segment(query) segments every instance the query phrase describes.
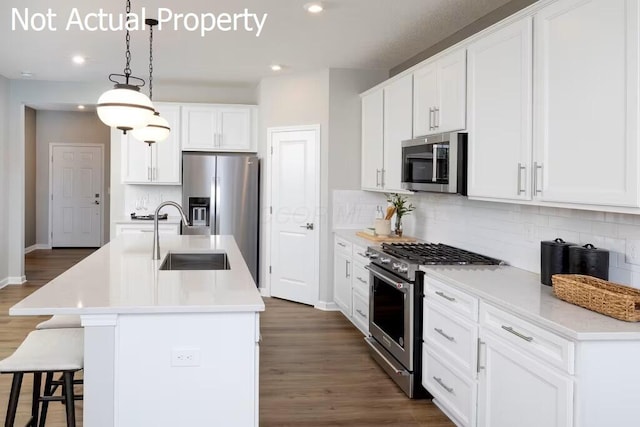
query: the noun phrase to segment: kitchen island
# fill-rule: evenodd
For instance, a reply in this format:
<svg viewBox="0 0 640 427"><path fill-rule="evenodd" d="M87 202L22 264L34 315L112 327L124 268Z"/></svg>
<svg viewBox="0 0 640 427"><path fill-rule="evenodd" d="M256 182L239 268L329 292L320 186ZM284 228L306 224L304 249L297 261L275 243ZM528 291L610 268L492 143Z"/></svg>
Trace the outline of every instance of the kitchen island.
<svg viewBox="0 0 640 427"><path fill-rule="evenodd" d="M139 426L213 425L258 426L259 312L264 311L264 304L253 279L232 236L161 236L161 260L153 261L151 235L125 235L117 238L11 308L10 315L39 315L72 314L80 315L85 332L84 406L84 425L93 427L112 426L128 427ZM160 270L164 258L169 253L226 253L228 270Z"/></svg>

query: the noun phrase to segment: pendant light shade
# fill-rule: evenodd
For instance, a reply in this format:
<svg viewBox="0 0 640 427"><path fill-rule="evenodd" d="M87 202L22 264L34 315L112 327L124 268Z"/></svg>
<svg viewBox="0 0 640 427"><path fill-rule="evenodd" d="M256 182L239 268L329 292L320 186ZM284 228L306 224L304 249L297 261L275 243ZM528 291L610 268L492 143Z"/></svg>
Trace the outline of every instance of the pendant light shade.
<svg viewBox="0 0 640 427"><path fill-rule="evenodd" d="M151 144L155 142L163 141L168 138L170 131L170 127L167 120L160 116L158 112L155 112L150 121L145 127L132 130L132 135L139 140Z"/></svg>
<svg viewBox="0 0 640 427"><path fill-rule="evenodd" d="M102 94L98 100L97 107L97 113L102 122L109 126L117 128L125 132L134 129L146 126L154 115L154 109L151 100L134 86L124 87L129 85L124 85L116 84L115 88Z"/></svg>

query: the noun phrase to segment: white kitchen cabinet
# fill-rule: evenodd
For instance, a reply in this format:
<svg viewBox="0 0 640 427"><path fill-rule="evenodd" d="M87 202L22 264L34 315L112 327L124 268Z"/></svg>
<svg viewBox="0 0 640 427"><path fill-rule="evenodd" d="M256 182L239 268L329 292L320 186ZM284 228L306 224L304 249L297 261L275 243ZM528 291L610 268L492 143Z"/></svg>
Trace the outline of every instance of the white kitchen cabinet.
<svg viewBox="0 0 640 427"><path fill-rule="evenodd" d="M410 74L392 83L384 88L384 154L382 176L382 187L388 191L401 190L402 147L401 142L412 138L412 110L413 88L413 78Z"/></svg>
<svg viewBox="0 0 640 427"><path fill-rule="evenodd" d="M413 137L438 133L447 132L465 129L466 125L466 49L460 49L424 66L414 72L413 119Z"/></svg>
<svg viewBox="0 0 640 427"><path fill-rule="evenodd" d="M150 145L146 143L135 139L131 133L121 136L121 150L122 154L121 163L122 182L128 184L181 185L181 157L180 134L180 105L156 103L155 107L168 122L171 128L170 136L165 140Z"/></svg>
<svg viewBox="0 0 640 427"><path fill-rule="evenodd" d="M238 105L191 104L182 106L182 147L183 151L254 152L257 148L257 132L256 128L257 118L257 110L256 106Z"/></svg>
<svg viewBox="0 0 640 427"><path fill-rule="evenodd" d="M361 185L364 190L379 190L382 188L381 183L381 176L383 167L384 155L384 139L383 128L384 106L384 91L381 89L362 97L362 158Z"/></svg>
<svg viewBox="0 0 640 427"><path fill-rule="evenodd" d="M352 255L352 244L336 236L334 248L334 301L347 317L351 317L352 307L352 272L353 268Z"/></svg>
<svg viewBox="0 0 640 427"><path fill-rule="evenodd" d="M573 427L573 380L568 376L536 360L490 332L481 328L480 337L482 343L481 366L479 377L478 427Z"/></svg>
<svg viewBox="0 0 640 427"><path fill-rule="evenodd" d="M154 229L153 221L141 223L116 223L116 235L129 234L153 233ZM166 223L160 222L158 230L159 234L180 235L180 223Z"/></svg>
<svg viewBox="0 0 640 427"><path fill-rule="evenodd" d="M468 125L468 196L514 200L531 200L532 142L532 66L533 50L532 17L525 17L505 27L499 29L481 38L468 46L468 86L467 109Z"/></svg>
<svg viewBox="0 0 640 427"><path fill-rule="evenodd" d="M534 195L541 201L616 206L638 207L639 160L638 153L638 105L639 73L638 0L558 0L539 10L534 16L534 89Z"/></svg>
<svg viewBox="0 0 640 427"><path fill-rule="evenodd" d="M334 301L346 317L367 336L369 335L369 274L365 266L370 262L365 254L366 247L355 244L337 235L334 239Z"/></svg>

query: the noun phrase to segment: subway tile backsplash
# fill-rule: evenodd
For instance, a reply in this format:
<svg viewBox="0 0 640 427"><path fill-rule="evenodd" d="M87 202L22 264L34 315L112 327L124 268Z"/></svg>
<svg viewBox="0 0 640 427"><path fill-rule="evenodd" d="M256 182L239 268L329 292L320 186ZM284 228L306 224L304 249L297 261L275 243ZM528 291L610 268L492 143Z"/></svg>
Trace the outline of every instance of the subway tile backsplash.
<svg viewBox="0 0 640 427"><path fill-rule="evenodd" d="M516 267L536 273L540 273L540 241L560 237L567 241L583 245L589 243L610 251L610 280L640 288L640 215L624 214L477 201L454 195L420 193L409 197L417 209L403 219L405 233L428 241L445 243L501 259ZM334 228L357 228L371 226L378 204L387 205L383 194L359 191L335 191L333 200Z"/></svg>

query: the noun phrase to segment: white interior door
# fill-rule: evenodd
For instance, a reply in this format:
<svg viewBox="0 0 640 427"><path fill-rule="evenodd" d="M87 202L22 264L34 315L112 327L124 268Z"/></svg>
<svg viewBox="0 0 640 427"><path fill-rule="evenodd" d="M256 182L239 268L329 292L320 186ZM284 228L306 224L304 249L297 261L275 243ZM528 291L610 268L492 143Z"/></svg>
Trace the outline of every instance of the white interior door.
<svg viewBox="0 0 640 427"><path fill-rule="evenodd" d="M271 192L272 204L271 227L271 296L313 305L318 301L319 281L319 231L317 214L319 210L319 127L297 129L269 131L272 150L271 173Z"/></svg>
<svg viewBox="0 0 640 427"><path fill-rule="evenodd" d="M97 247L101 245L103 185L103 153L102 146L52 145L51 184L51 241L53 247Z"/></svg>

